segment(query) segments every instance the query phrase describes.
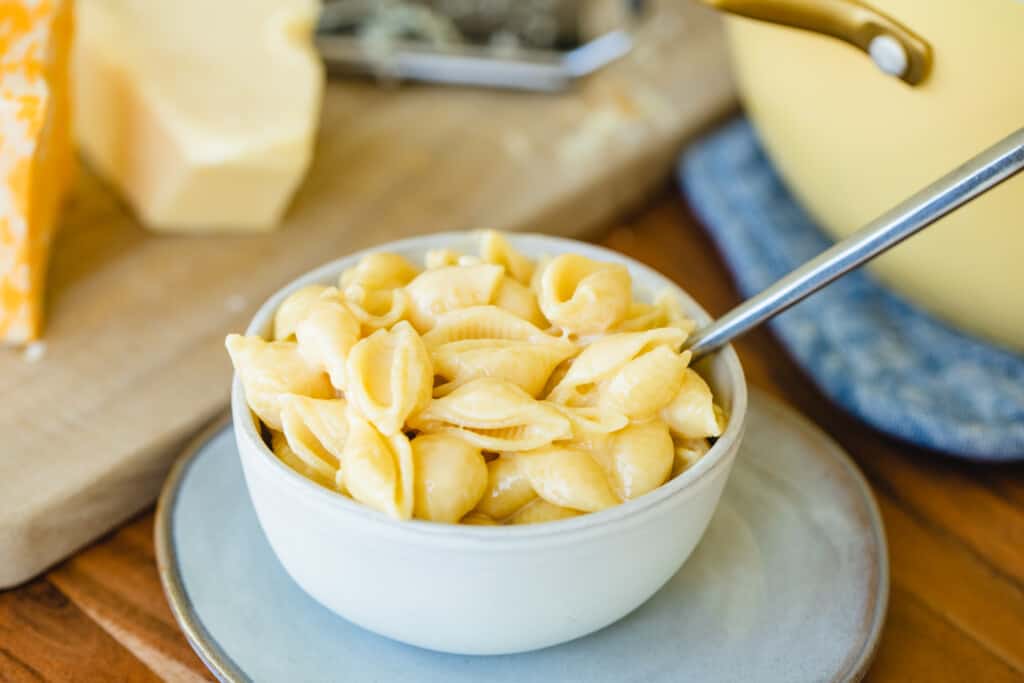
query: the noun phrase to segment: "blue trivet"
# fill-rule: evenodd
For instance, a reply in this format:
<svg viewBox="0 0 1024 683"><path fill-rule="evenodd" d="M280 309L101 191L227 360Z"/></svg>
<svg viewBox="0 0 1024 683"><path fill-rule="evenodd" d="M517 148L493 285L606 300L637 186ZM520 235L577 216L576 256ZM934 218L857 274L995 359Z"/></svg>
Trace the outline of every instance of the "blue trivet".
<svg viewBox="0 0 1024 683"><path fill-rule="evenodd" d="M863 271L851 273L771 322L778 337L821 390L837 403L880 430L915 444L972 459L1003 461L1024 459L1024 357L1000 350L954 330L888 292ZM752 295L832 244L786 189L763 151L750 124L742 119L726 125L687 149L677 171L688 200L720 249L744 295Z"/></svg>

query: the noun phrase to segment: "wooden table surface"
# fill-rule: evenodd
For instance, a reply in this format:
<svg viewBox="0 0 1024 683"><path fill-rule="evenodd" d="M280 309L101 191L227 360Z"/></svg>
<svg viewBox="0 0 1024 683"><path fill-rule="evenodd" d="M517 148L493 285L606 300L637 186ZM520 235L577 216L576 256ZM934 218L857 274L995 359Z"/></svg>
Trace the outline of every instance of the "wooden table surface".
<svg viewBox="0 0 1024 683"><path fill-rule="evenodd" d="M867 476L880 504L889 541L892 582L889 612L878 654L867 679L871 681L1024 681L1024 465L998 466L970 464L908 446L873 431L830 404L799 370L769 332L760 329L737 344L751 383L780 397L810 417L848 450ZM0 593L0 681L146 681L150 680L197 681L212 678L186 643L166 604L156 571L153 540L153 515L151 510L23 587ZM666 188L642 212L605 233L599 241L649 264L679 282L716 316L737 303L737 293L708 239L673 189Z"/></svg>

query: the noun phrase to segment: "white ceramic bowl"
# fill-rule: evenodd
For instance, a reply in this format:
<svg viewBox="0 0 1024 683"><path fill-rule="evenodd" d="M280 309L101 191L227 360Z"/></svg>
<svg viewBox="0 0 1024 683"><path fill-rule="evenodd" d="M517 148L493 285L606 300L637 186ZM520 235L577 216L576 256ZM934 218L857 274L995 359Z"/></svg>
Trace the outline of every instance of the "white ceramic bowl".
<svg viewBox="0 0 1024 683"><path fill-rule="evenodd" d="M261 525L277 557L294 580L317 601L352 622L384 636L429 649L462 654L512 653L542 648L583 636L619 619L642 604L676 573L702 536L719 499L742 439L747 401L745 379L735 352L729 347L716 354L700 368L731 417L727 429L706 456L682 475L644 496L606 510L556 522L516 527L479 527L396 520L310 482L281 463L262 442L237 377L232 392L233 423L247 486ZM689 314L703 324L709 317L693 300L660 274L620 254L581 242L538 235L517 235L510 238L515 247L531 256L574 252L628 266L638 299L670 287ZM342 270L354 264L364 253L356 253L317 269L287 285L261 307L246 333L268 335L274 311L289 292L312 283L334 283ZM446 247L475 254L477 239L472 233L446 233L381 245L373 249L397 252L419 263L428 248Z"/></svg>

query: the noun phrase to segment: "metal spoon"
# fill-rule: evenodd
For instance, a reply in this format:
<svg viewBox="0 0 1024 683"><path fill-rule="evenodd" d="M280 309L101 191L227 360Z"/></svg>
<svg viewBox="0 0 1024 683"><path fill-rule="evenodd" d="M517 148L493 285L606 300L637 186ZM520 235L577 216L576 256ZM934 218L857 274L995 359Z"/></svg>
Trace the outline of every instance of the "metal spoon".
<svg viewBox="0 0 1024 683"><path fill-rule="evenodd" d="M692 336L686 345L697 359L714 351L766 320L780 313L845 274L877 256L1013 176L1024 169L1024 127L999 142L923 189L847 238L818 255Z"/></svg>

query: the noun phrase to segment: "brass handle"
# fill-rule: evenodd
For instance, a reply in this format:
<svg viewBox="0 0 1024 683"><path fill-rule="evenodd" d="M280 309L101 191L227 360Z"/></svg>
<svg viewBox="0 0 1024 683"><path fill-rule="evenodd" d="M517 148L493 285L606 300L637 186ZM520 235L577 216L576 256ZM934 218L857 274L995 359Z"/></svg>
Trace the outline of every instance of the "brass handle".
<svg viewBox="0 0 1024 683"><path fill-rule="evenodd" d="M932 51L930 45L921 37L899 22L858 0L701 0L706 4L722 11L754 19L829 35L844 41L866 52L881 70L902 80L911 85L919 84L927 77L932 63Z"/></svg>

